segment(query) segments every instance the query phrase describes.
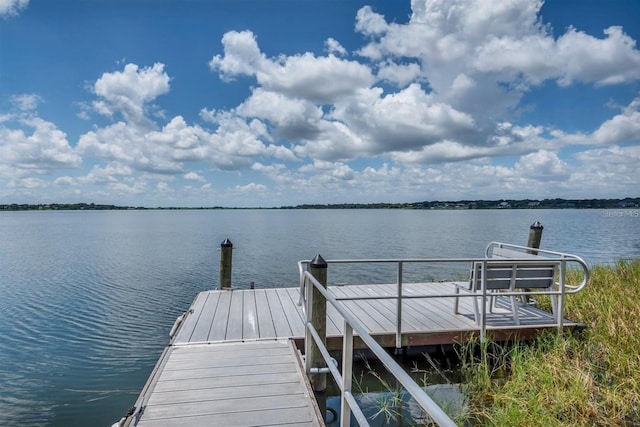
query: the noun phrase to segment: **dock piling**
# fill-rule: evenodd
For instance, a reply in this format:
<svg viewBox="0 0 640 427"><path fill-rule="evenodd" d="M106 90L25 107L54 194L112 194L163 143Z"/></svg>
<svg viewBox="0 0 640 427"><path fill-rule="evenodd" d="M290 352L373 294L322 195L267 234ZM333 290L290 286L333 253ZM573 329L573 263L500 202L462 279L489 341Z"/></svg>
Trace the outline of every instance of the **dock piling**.
<svg viewBox="0 0 640 427"><path fill-rule="evenodd" d="M308 301L310 310L310 320L317 333L326 345L326 299L313 285L309 285ZM326 368L325 362L320 350L314 340L310 337L304 341L307 345L305 358L307 369L314 368ZM327 287L327 263L319 254L309 263L308 270L313 277L325 288ZM312 373L309 378L311 385L314 391L319 392L325 391L327 382L325 373Z"/></svg>
<svg viewBox="0 0 640 427"><path fill-rule="evenodd" d="M527 247L532 248L540 248L541 241L543 229L543 225L539 221L535 221L530 227L529 235L528 240ZM533 255L537 255L539 253L536 251L527 251Z"/></svg>
<svg viewBox="0 0 640 427"><path fill-rule="evenodd" d="M221 243L220 272L219 289L231 289L232 260L232 253L233 245L231 241L227 238Z"/></svg>

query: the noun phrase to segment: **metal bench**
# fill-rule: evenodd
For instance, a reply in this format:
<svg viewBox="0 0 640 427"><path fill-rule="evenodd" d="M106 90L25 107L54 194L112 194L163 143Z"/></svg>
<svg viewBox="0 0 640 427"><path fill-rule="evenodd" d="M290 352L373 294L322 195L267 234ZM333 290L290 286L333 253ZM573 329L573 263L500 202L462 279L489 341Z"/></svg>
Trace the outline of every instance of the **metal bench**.
<svg viewBox="0 0 640 427"><path fill-rule="evenodd" d="M567 292L574 293L585 285L588 278L588 271L585 264L585 278L582 284L578 286L570 286L565 284L565 262L579 260L583 264L582 260L572 255L526 247L494 242L487 247L486 258L481 261L474 261L471 270L471 277L468 284L456 286L456 295L463 291L476 295L473 299L474 318L477 323L481 323L481 316L478 299L489 305L489 311L493 311L496 298L500 293L509 299L511 312L516 325L520 324L518 313L518 306L526 303L531 295L550 295L552 311L559 323L562 315L559 309L560 300ZM459 313L459 297L455 296L454 313ZM487 311L485 306L482 313Z"/></svg>

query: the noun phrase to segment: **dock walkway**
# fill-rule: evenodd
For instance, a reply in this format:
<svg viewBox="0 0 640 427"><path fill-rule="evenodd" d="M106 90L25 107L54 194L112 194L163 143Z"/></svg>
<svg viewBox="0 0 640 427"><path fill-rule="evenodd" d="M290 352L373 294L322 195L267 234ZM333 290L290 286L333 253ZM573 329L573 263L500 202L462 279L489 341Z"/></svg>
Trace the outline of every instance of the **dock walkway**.
<svg viewBox="0 0 640 427"><path fill-rule="evenodd" d="M139 418L137 427L212 426L322 426L321 419L292 342L286 339L246 343L221 343L217 345L200 344L171 346L165 351L148 390L148 399L144 403L144 410Z"/></svg>
<svg viewBox="0 0 640 427"><path fill-rule="evenodd" d="M214 290L199 293L174 334L136 403L136 410L121 426L154 426L165 427L203 425L247 426L287 425L320 426L323 422L300 360L299 348L303 348L305 331L302 307L297 304L299 297L298 287L242 290ZM401 342L403 347L450 344L464 341L479 334L479 327L474 320L471 298L460 298L460 314L453 314L453 300L449 298L404 298L402 304ZM533 337L542 330L557 327L553 314L530 306L519 307L520 324L516 326L505 298L500 297L496 308L487 314L486 323L494 341L498 341L515 337ZM345 308L363 324L371 335L384 347L396 347L396 321L397 301L392 299L341 300ZM397 285L351 285L328 287L336 297L394 297L397 293ZM404 283L403 296L450 294L456 285L452 282L438 283ZM331 350L341 349L344 323L335 309L327 305L327 347ZM576 327L576 323L565 319L565 327Z"/></svg>
<svg viewBox="0 0 640 427"><path fill-rule="evenodd" d="M272 339L293 339L299 343L305 339L304 318L301 306L297 305L299 297L298 288L275 288L271 289L206 291L198 294L191 308L193 312L189 314L173 340L174 344L267 340ZM472 298L460 298L460 314L453 314L453 298L404 298L402 305L402 345L408 346L452 344L478 334L480 326L474 321ZM499 341L515 336L526 337L536 334L542 329L556 328L556 322L552 314L532 306L519 306L520 325L515 325L505 298L499 298L497 308L487 314L487 329L493 333L493 339ZM395 347L396 319L396 299L368 299L364 300L345 300L341 302L368 330L383 347ZM363 297L394 297L397 293L396 284L329 286L336 298ZM454 282L436 282L432 283L404 283L402 295L436 295L454 292ZM329 349L340 350L344 323L335 309L329 305L327 309L327 345ZM564 324L567 328L578 325L566 319Z"/></svg>

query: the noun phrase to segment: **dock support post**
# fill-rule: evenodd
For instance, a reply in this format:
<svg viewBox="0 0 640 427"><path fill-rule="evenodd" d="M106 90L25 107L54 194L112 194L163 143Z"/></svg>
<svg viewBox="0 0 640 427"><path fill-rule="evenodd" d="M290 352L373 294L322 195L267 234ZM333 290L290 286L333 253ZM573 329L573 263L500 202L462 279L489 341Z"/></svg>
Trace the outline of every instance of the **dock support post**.
<svg viewBox="0 0 640 427"><path fill-rule="evenodd" d="M530 227L529 235L528 240L527 247L532 248L540 248L541 238L542 238L543 226L539 221L535 221ZM539 253L536 251L527 251L533 255L537 255Z"/></svg>
<svg viewBox="0 0 640 427"><path fill-rule="evenodd" d="M527 245L527 247L539 249L540 247L543 229L543 225L539 221L535 221L530 227L529 235ZM527 303L531 302L529 295L522 297L523 302ZM538 255L538 251L531 250L527 250L527 253L534 255ZM527 291L531 291L528 288Z"/></svg>
<svg viewBox="0 0 640 427"><path fill-rule="evenodd" d="M307 298L309 305L307 309L307 316L320 338L326 343L326 299L311 283L306 287L309 290ZM305 342L306 362L307 372L311 368L326 368L326 364L320 350L308 331L307 330ZM319 254L309 263L308 270L313 277L326 289L327 285L327 263ZM326 374L316 373L310 375L310 382L314 391L319 392L325 392L327 383Z"/></svg>
<svg viewBox="0 0 640 427"><path fill-rule="evenodd" d="M227 289L231 288L232 260L232 254L233 244L227 237L221 244L220 270L219 289Z"/></svg>

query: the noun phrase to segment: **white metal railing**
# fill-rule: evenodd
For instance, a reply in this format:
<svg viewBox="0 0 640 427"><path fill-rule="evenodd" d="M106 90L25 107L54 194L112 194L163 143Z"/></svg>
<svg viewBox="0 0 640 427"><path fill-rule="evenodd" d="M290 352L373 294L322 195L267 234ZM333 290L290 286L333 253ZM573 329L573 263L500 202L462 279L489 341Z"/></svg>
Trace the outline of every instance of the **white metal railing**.
<svg viewBox="0 0 640 427"><path fill-rule="evenodd" d="M486 301L494 296L483 285L481 294L473 293L462 294L455 292L404 295L403 290L403 272L405 264L445 264L449 265L462 264L468 267L476 263L481 263L483 272L488 265L497 262L511 262L520 266L525 266L529 264L539 264L542 260L533 258L525 252L534 250L540 255L544 255L544 264L555 264L560 274L554 290L530 290L525 293L530 296L545 295L558 297L558 303L555 326L561 331L563 327L564 297L581 291L589 281L589 270L585 261L576 255L497 242L491 242L486 249L484 258L445 258L403 259L356 259L326 260L327 264L396 264L397 268L396 294L388 296L371 296L333 297L339 301L347 300L392 299L397 300L396 308L395 339L397 348L402 348L402 299L455 298L481 298L483 308L479 324L481 341L485 340L487 327L486 322ZM504 260L499 260L489 257L492 248L497 246L522 251L523 257ZM582 281L576 285L571 285L566 283L567 264L577 265L582 271ZM305 297L305 282L304 278L305 268L310 261L298 261L298 267L300 278L300 299L298 304L304 306L303 302ZM521 291L502 291L499 295L507 297L524 295Z"/></svg>
<svg viewBox="0 0 640 427"><path fill-rule="evenodd" d="M366 330L364 326L344 308L332 294L307 271L304 271L302 275L306 292L304 308L306 318L305 325L308 333L315 342L325 361L329 371L332 375L341 392L340 427L349 427L352 413L360 426L368 426L369 424L352 393L353 339L355 331L359 337L383 364L387 369L403 386L432 420L440 426L457 426L453 421L426 393L389 355ZM311 320L312 288L316 288L344 319L344 329L342 355L342 373L335 366L323 340L319 335ZM309 353L305 357L307 374L312 373L312 369L309 365Z"/></svg>
<svg viewBox="0 0 640 427"><path fill-rule="evenodd" d="M495 263L496 259L490 257L492 248L499 246L522 252L524 257L498 261L502 263L506 261L522 266L539 263L541 259L533 259L527 253L533 248L496 242L492 242L486 247L485 258L436 258L414 259L356 259L328 260L326 264L395 264L397 269L397 295L378 296L336 297L315 279L306 269L310 261L298 261L300 277L300 300L306 320L307 336L314 340L327 364L328 370L333 376L341 391L342 412L341 417L342 426L348 426L351 411L361 425L369 425L351 393L351 383L353 348L353 336L354 330L361 339L432 418L438 425L456 425L384 350L366 330L364 326L338 301L347 300L386 299L396 299L397 303L395 340L397 349L402 347L402 299L429 298L482 298L482 308L479 325L481 342L486 339L486 301L493 296L486 289L484 276L481 295L474 293L462 294L453 292L449 293L434 293L418 295L403 295L403 270L405 264L462 264L469 266L480 262L483 272L490 263ZM589 279L589 269L584 260L578 256L564 253L539 249L535 249L537 254L544 257L544 262L556 265L560 274L554 290L529 290L526 295L550 295L558 298L556 324L560 331L563 327L564 297L569 294L577 293L585 287ZM324 343L311 322L311 290L315 287L344 319L343 356L342 375L334 365ZM567 263L576 264L583 270L583 280L577 285L566 284ZM501 296L523 296L522 292L502 291ZM308 365L307 373L311 372Z"/></svg>

